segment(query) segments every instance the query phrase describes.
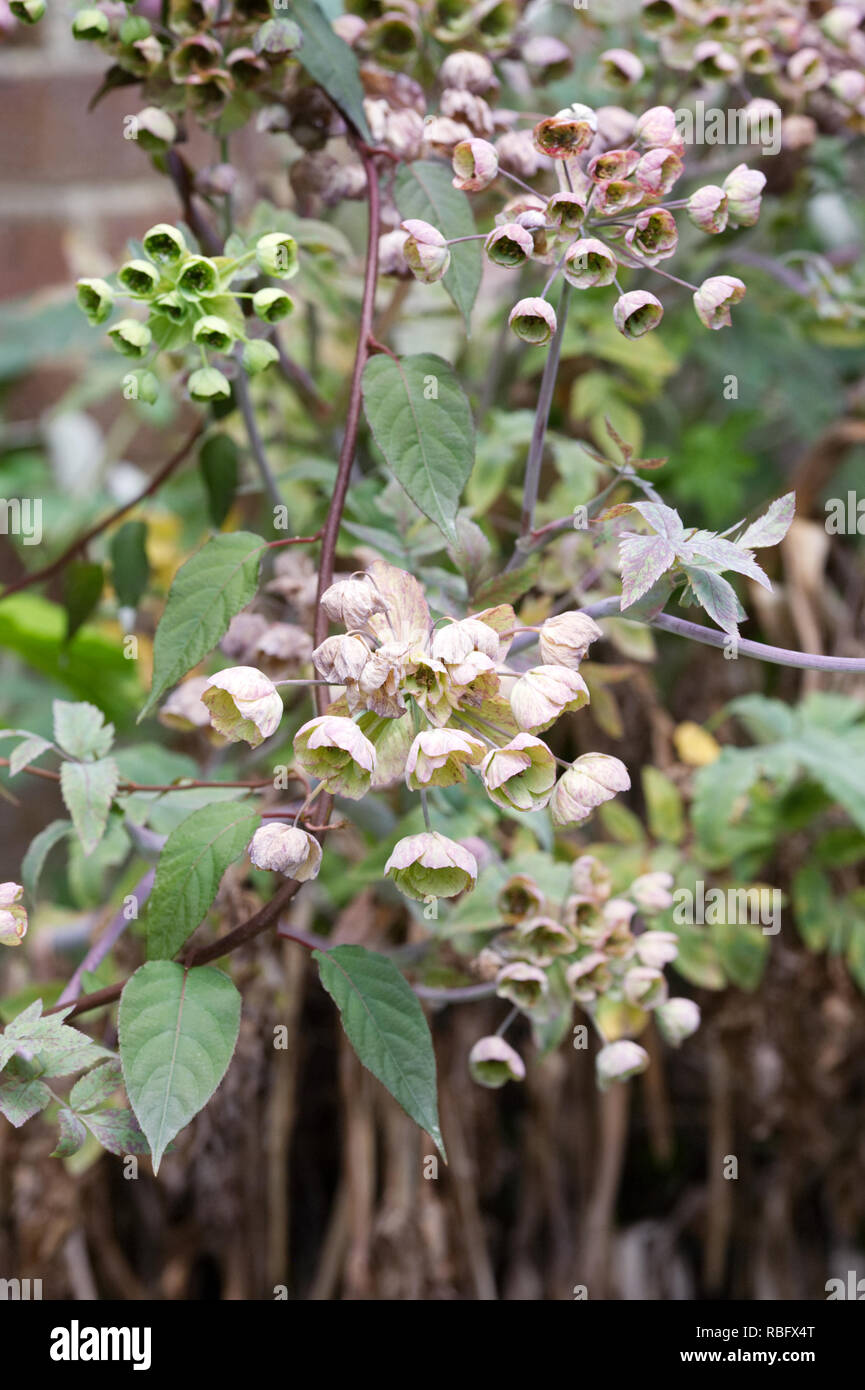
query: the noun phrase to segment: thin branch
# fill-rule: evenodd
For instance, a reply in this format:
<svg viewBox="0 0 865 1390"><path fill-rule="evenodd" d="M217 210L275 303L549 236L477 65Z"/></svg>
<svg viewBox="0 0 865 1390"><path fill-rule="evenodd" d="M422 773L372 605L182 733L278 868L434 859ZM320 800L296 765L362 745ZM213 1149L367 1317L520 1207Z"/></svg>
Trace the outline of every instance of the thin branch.
<svg viewBox="0 0 865 1390"><path fill-rule="evenodd" d="M314 641L317 646L327 637L328 617L321 603L321 597L332 581L338 535L356 448L362 402L361 389L362 375L370 349L378 268L378 242L380 195L376 167L370 154L359 145L360 156L366 173L368 193L368 238L365 275L358 338L344 435L339 460L337 476L324 528L320 561ZM317 690L316 696L318 712L323 713L327 697Z"/></svg>
<svg viewBox="0 0 865 1390"><path fill-rule="evenodd" d="M3 590L0 600L33 585L51 578L62 570L73 557L96 537L127 513L156 492L163 483L185 459L205 428L207 421L201 418L185 442L154 475L147 487L133 499L116 509L80 536L55 560L40 569L29 573Z"/></svg>
<svg viewBox="0 0 865 1390"><path fill-rule="evenodd" d="M252 454L266 491L274 506L282 506L283 500L276 479L271 469L255 416L248 383L240 361L240 354L236 352L235 357L238 363L238 370L234 382L235 395L237 399Z"/></svg>
<svg viewBox="0 0 865 1390"><path fill-rule="evenodd" d="M163 793L193 789L239 788L249 790L256 790L273 786L273 776L263 779L234 781L186 780L169 784L146 784L129 781L118 782L118 791L131 792ZM61 780L59 773L30 765L26 765L19 770L34 776L57 783ZM0 757L0 766L10 766L10 759Z"/></svg>

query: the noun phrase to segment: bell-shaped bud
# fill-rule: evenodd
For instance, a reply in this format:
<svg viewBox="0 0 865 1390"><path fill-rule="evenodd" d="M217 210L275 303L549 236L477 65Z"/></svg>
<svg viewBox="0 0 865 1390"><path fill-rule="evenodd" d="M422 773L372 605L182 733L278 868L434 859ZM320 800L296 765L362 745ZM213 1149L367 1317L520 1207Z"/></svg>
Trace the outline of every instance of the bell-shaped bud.
<svg viewBox="0 0 865 1390"><path fill-rule="evenodd" d="M495 147L484 139L472 139L458 143L453 151L452 162L455 177L452 181L455 188L468 192L480 191L490 186L498 176L498 157Z"/></svg>
<svg viewBox="0 0 865 1390"><path fill-rule="evenodd" d="M641 161L639 152L632 149L613 149L597 155L588 163L587 170L589 178L596 183L603 183L611 181L626 180L634 173Z"/></svg>
<svg viewBox="0 0 865 1390"><path fill-rule="evenodd" d="M386 602L370 578L366 575L336 581L322 593L321 603L329 617L350 630L362 629L373 615L386 611Z"/></svg>
<svg viewBox="0 0 865 1390"><path fill-rule="evenodd" d="M473 735L458 730L444 729L432 729L418 732L412 744L406 761L405 776L407 786L413 790L434 786L450 786L465 780L467 766L475 766L480 763L486 751L486 745Z"/></svg>
<svg viewBox="0 0 865 1390"><path fill-rule="evenodd" d="M677 1046L696 1032L700 1025L701 1017L699 1006L691 1000L683 997L673 997L659 1007L655 1013L655 1020L664 1039L673 1046Z"/></svg>
<svg viewBox="0 0 865 1390"><path fill-rule="evenodd" d="M271 681L257 668L249 666L236 666L222 671L210 677L201 698L210 712L212 725L216 731L233 742L245 741L255 748L276 731L283 713L282 699Z"/></svg>
<svg viewBox="0 0 865 1390"><path fill-rule="evenodd" d="M568 989L573 998L583 1005L591 1004L611 987L614 979L604 952L595 950L590 952L568 966L565 977Z"/></svg>
<svg viewBox="0 0 865 1390"><path fill-rule="evenodd" d="M511 709L521 730L531 733L539 733L550 727L562 714L582 708L589 700L589 692L584 680L576 671L560 665L550 664L532 668L515 682L510 694Z"/></svg>
<svg viewBox="0 0 865 1390"><path fill-rule="evenodd" d="M573 954L576 948L575 940L567 929L551 917L537 916L517 924L514 952L527 957L530 962L538 966L548 965L557 956Z"/></svg>
<svg viewBox="0 0 865 1390"><path fill-rule="evenodd" d="M385 866L385 874L405 896L420 901L430 898L451 897L474 887L477 877L477 863L473 855L457 842L435 831L426 831L419 834L401 839L395 846Z"/></svg>
<svg viewBox="0 0 865 1390"><path fill-rule="evenodd" d="M307 722L298 731L294 738L294 751L298 762L307 773L323 782L327 791L354 800L360 800L369 789L376 762L375 748L351 719L338 716L325 715Z"/></svg>
<svg viewBox="0 0 865 1390"><path fill-rule="evenodd" d="M209 709L202 702L202 696L209 683L209 677L192 677L179 684L161 706L158 715L159 722L168 727L186 731L195 728L207 728L211 722Z"/></svg>
<svg viewBox="0 0 865 1390"><path fill-rule="evenodd" d="M818 129L814 118L803 114L792 114L783 120L781 128L781 139L783 148L789 150L796 150L810 147L817 139Z"/></svg>
<svg viewBox="0 0 865 1390"><path fill-rule="evenodd" d="M615 325L626 338L636 339L657 327L663 316L663 305L654 295L646 291L632 291L622 295L617 301L613 313Z"/></svg>
<svg viewBox="0 0 865 1390"><path fill-rule="evenodd" d="M587 901L596 905L601 905L609 898L612 888L612 875L606 865L592 855L585 855L577 858L571 868L571 881L575 893L584 897Z"/></svg>
<svg viewBox="0 0 865 1390"><path fill-rule="evenodd" d="M190 256L184 264L177 279L177 288L186 297L194 299L215 295L219 290L219 271L214 262L208 258L199 256Z"/></svg>
<svg viewBox="0 0 865 1390"><path fill-rule="evenodd" d="M644 65L637 55L625 49L615 48L602 52L599 59L603 81L606 85L622 89L632 86L641 80L645 71Z"/></svg>
<svg viewBox="0 0 865 1390"><path fill-rule="evenodd" d="M123 264L118 273L118 278L121 284L131 294L142 296L147 296L151 295L159 283L160 276L158 271L151 262L142 260L133 260Z"/></svg>
<svg viewBox="0 0 865 1390"><path fill-rule="evenodd" d="M609 285L614 281L618 267L616 256L603 242L595 238L582 238L573 242L567 251L563 268L563 275L567 282L579 290Z"/></svg>
<svg viewBox="0 0 865 1390"><path fill-rule="evenodd" d="M536 346L543 345L550 341L557 328L556 315L550 304L542 297L527 297L517 302L510 312L508 322L510 327L520 339Z"/></svg>
<svg viewBox="0 0 865 1390"><path fill-rule="evenodd" d="M250 339L244 346L242 356L242 366L249 376L257 375L264 371L279 359L279 353L275 345L263 338Z"/></svg>
<svg viewBox="0 0 865 1390"><path fill-rule="evenodd" d="M322 856L322 849L315 837L299 827L276 821L268 821L255 832L248 848L249 859L258 868L275 872L302 883L318 877Z"/></svg>
<svg viewBox="0 0 865 1390"><path fill-rule="evenodd" d="M518 735L503 747L489 751L481 764L481 775L488 795L492 801L506 811L527 811L540 809L548 803L556 778L555 759L545 744L530 734L524 733Z"/></svg>
<svg viewBox="0 0 865 1390"><path fill-rule="evenodd" d="M159 380L152 371L146 370L132 373L125 379L125 383L131 379L135 388L128 394L128 398L137 400L147 405L153 405L158 400L160 393L160 387Z"/></svg>
<svg viewBox="0 0 865 1390"><path fill-rule="evenodd" d="M641 23L648 33L663 33L675 27L679 20L679 6L677 0L644 0L641 15Z"/></svg>
<svg viewBox="0 0 865 1390"><path fill-rule="evenodd" d="M746 292L746 288L743 282L736 277L726 276L711 277L703 282L693 296L693 301L698 317L707 328L717 330L725 326L731 326L730 308L742 300Z"/></svg>
<svg viewBox="0 0 865 1390"><path fill-rule="evenodd" d="M585 151L591 144L597 130L597 117L592 109L579 103L575 104L540 122L534 127L533 138L535 146L540 153L555 159L569 159Z"/></svg>
<svg viewBox="0 0 865 1390"><path fill-rule="evenodd" d="M648 208L639 211L625 235L625 243L631 254L647 265L654 266L657 262L674 255L678 242L678 233L675 220L668 210L660 208Z"/></svg>
<svg viewBox="0 0 865 1390"><path fill-rule="evenodd" d="M732 170L723 181L723 190L727 197L730 223L735 227L750 226L755 225L760 215L762 192L766 182L766 176L759 171L750 169L746 164L742 163Z"/></svg>
<svg viewBox="0 0 865 1390"><path fill-rule="evenodd" d="M586 204L577 194L569 192L561 192L551 196L547 204L545 215L549 222L557 227L563 232L577 231L581 227L586 214Z"/></svg>
<svg viewBox="0 0 865 1390"><path fill-rule="evenodd" d="M525 874L517 874L508 879L500 891L497 904L504 921L511 925L515 924L530 916L538 916L542 914L545 906L545 895L536 880Z"/></svg>
<svg viewBox="0 0 865 1390"><path fill-rule="evenodd" d="M492 61L482 54L461 50L448 54L438 71L438 81L443 88L454 88L482 95L498 86Z"/></svg>
<svg viewBox="0 0 865 1390"><path fill-rule="evenodd" d="M786 70L789 78L804 91L815 91L824 85L829 75L829 67L819 50L812 47L804 47L797 50L788 61Z"/></svg>
<svg viewBox="0 0 865 1390"><path fill-rule="evenodd" d="M36 25L43 16L46 8L45 0L10 0L9 9L13 16L23 23Z"/></svg>
<svg viewBox="0 0 865 1390"><path fill-rule="evenodd" d="M109 32L109 21L106 15L99 9L87 7L78 11L72 22L72 32L74 39L82 41L96 41L107 36Z"/></svg>
<svg viewBox="0 0 865 1390"><path fill-rule="evenodd" d="M97 325L109 319L114 306L114 295L110 285L105 280L98 278L83 278L78 280L76 285L78 305L87 316L91 324Z"/></svg>
<svg viewBox="0 0 865 1390"><path fill-rule="evenodd" d="M494 264L511 269L523 265L534 253L534 241L529 231L516 222L495 227L485 241L484 248L487 256Z"/></svg>
<svg viewBox="0 0 865 1390"><path fill-rule="evenodd" d="M21 903L23 896L23 886L13 882L0 883L0 945L15 947L21 944L27 932L28 926L28 915Z"/></svg>
<svg viewBox="0 0 865 1390"><path fill-rule="evenodd" d="M741 74L738 59L731 51L715 40L706 40L697 44L693 51L693 61L696 74L706 82L729 80L734 80Z"/></svg>
<svg viewBox="0 0 865 1390"><path fill-rule="evenodd" d="M141 358L145 356L151 342L151 331L147 325L137 320L131 319L123 319L107 330L109 336L115 349L123 355L132 358Z"/></svg>
<svg viewBox="0 0 865 1390"><path fill-rule="evenodd" d="M337 684L345 684L355 682L359 679L370 656L370 649L360 637L353 635L340 635L327 638L312 652L312 660L317 670L323 679Z"/></svg>
<svg viewBox="0 0 865 1390"><path fill-rule="evenodd" d="M645 194L654 197L664 196L672 189L683 171L684 166L683 161L676 151L662 146L649 149L641 158L634 171L634 179Z"/></svg>
<svg viewBox="0 0 865 1390"><path fill-rule="evenodd" d="M197 321L193 329L193 340L205 347L217 352L224 353L229 350L234 340L234 335L231 328L224 318L214 315L206 315Z"/></svg>
<svg viewBox="0 0 865 1390"><path fill-rule="evenodd" d="M159 107L149 106L136 113L135 122L136 142L148 153L159 153L169 148L177 139L177 128L170 115Z"/></svg>
<svg viewBox="0 0 865 1390"><path fill-rule="evenodd" d="M177 262L187 254L187 247L182 233L171 224L161 223L150 228L145 234L142 240L143 248L152 261L160 264Z"/></svg>
<svg viewBox="0 0 865 1390"><path fill-rule="evenodd" d="M298 248L294 237L287 233L275 232L263 235L256 243L255 250L256 262L263 272L276 278L287 279L292 278L299 270Z"/></svg>
<svg viewBox="0 0 865 1390"><path fill-rule="evenodd" d="M546 619L541 627L539 635L539 647L544 664L565 666L576 668L586 655L590 644L603 636L602 630L592 618L580 611L570 610Z"/></svg>
<svg viewBox="0 0 865 1390"><path fill-rule="evenodd" d="M672 905L673 899L670 890L673 884L673 875L666 871L655 871L643 875L634 880L628 892L644 915L667 910Z"/></svg>
<svg viewBox="0 0 865 1390"><path fill-rule="evenodd" d="M598 806L630 787L630 779L625 765L618 759L610 755L599 753L589 753L580 756L558 781L550 803L553 823L558 826L578 824L587 819Z"/></svg>
<svg viewBox="0 0 865 1390"><path fill-rule="evenodd" d="M511 1081L522 1081L525 1077L525 1065L517 1052L501 1036L491 1035L479 1039L472 1048L469 1057L469 1068L471 1076L477 1083L486 1087L496 1089Z"/></svg>
<svg viewBox="0 0 865 1390"><path fill-rule="evenodd" d="M294 310L294 303L290 296L282 289L271 287L261 289L254 293L252 301L253 309L257 317L266 323L276 323L288 316Z"/></svg>
<svg viewBox="0 0 865 1390"><path fill-rule="evenodd" d="M611 217L627 212L643 201L644 191L635 181L629 180L615 179L596 184L592 210L602 217Z"/></svg>
<svg viewBox="0 0 865 1390"><path fill-rule="evenodd" d="M634 136L643 148L665 147L681 154L682 140L677 127L675 111L666 106L657 106L649 109L640 116L636 123L634 130Z"/></svg>
<svg viewBox="0 0 865 1390"><path fill-rule="evenodd" d="M223 373L214 367L199 368L190 374L187 384L187 388L191 399L202 404L208 404L214 401L227 400L231 397L231 387L230 383Z"/></svg>
<svg viewBox="0 0 865 1390"><path fill-rule="evenodd" d="M522 1011L527 1012L538 1006L547 996L549 987L547 977L543 970L536 966L518 961L507 965L500 971L496 979L496 992L499 997L508 999Z"/></svg>
<svg viewBox="0 0 865 1390"><path fill-rule="evenodd" d="M675 933L657 930L642 932L635 940L635 952L641 963L660 970L677 958L679 942Z"/></svg>
<svg viewBox="0 0 865 1390"><path fill-rule="evenodd" d="M658 969L647 966L636 966L626 971L622 983L623 994L627 1002L646 1010L651 1010L664 1003L667 997L667 985L663 973Z"/></svg>
<svg viewBox="0 0 865 1390"><path fill-rule="evenodd" d="M408 235L403 247L405 260L416 279L423 283L433 283L443 278L449 267L451 256L450 250L442 233L430 224L420 219L408 219L401 224Z"/></svg>
<svg viewBox="0 0 865 1390"><path fill-rule="evenodd" d="M596 1076L599 1089L606 1091L614 1082L622 1082L645 1071L649 1064L649 1055L641 1046L629 1039L621 1039L604 1046L598 1053L596 1059Z"/></svg>
<svg viewBox="0 0 865 1390"><path fill-rule="evenodd" d="M687 212L692 223L702 231L711 234L717 234L723 232L727 224L728 216L728 199L723 189L714 185L706 185L696 190L688 199Z"/></svg>

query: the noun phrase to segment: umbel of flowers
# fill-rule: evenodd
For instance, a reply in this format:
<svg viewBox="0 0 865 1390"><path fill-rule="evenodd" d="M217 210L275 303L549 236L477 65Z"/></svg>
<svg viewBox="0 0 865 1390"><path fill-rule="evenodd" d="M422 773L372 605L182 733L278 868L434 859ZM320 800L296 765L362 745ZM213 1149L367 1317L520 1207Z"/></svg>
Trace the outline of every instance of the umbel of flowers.
<svg viewBox="0 0 865 1390"><path fill-rule="evenodd" d="M510 132L529 141L525 173L552 165L558 173L558 189L550 194L539 193L512 172L514 150L509 146L507 163L501 159L497 146L483 138L462 139L452 148L453 184L468 193L479 193L504 177L522 190L506 202L489 233L482 234L487 258L510 271L535 261L548 268L541 294L520 298L510 311L509 324L517 336L533 344L547 344L556 332L557 318L548 296L560 276L577 291L612 288L617 297L611 307L615 324L624 336L635 339L657 327L664 313L658 296L644 289L624 290L619 278L623 269L649 270L692 289L695 311L706 327L716 329L731 324L730 309L744 297L745 285L733 275L712 276L697 287L660 267L676 255L679 237L676 214L684 215L705 235L717 235L729 227L752 226L758 219L765 176L742 163L731 170L720 185L701 186L687 197L676 198L673 189L685 171L684 145L671 107L653 106L635 119L619 108L608 108L603 119L592 108L576 103L538 122L532 132ZM438 228L417 218L403 222L403 254L412 273L425 284L441 279L449 268L452 245Z"/></svg>
<svg viewBox="0 0 865 1390"><path fill-rule="evenodd" d="M146 310L146 317L127 316L114 321L106 331L114 349L135 364L126 394L151 405L158 398L160 383L152 367L160 352L195 352L199 365L188 374L187 389L191 399L204 404L228 399L232 388L225 372L213 365L212 358L224 359L238 351L243 369L251 376L260 373L278 359L278 349L265 337L249 336L241 302L249 299L254 316L251 321L273 326L293 311L293 301L283 288L265 284L254 291L243 288L251 275L286 280L298 273L297 243L290 235L274 231L258 238L254 246L237 257L207 257L190 250L181 231L170 224L158 224L145 233L142 241L143 255L123 263L115 277L115 286L100 278L82 278L77 283L78 304L92 324L100 325L111 319L118 298Z"/></svg>
<svg viewBox="0 0 865 1390"><path fill-rule="evenodd" d="M303 724L292 741L296 763L317 791L357 800L372 789L403 780L424 799L428 788L452 786L474 776L493 803L512 815L547 807L556 826L580 825L601 804L630 786L627 770L619 759L602 753L586 753L557 773L557 760L540 736L562 715L587 705L590 694L578 668L591 642L602 634L593 620L576 611L548 618L537 632L539 662L524 671L507 663L518 624L511 604L502 604L459 619L433 620L421 586L413 576L383 561L375 561L366 572L336 581L321 597L326 612L346 630L325 639L312 655L320 680L336 688L327 711ZM258 668L238 665L209 678L200 697L218 734L256 746L276 732L283 710L278 688ZM474 886L478 867L472 852L428 825L427 831L398 841L386 865L386 874L407 897L422 900L453 896ZM296 878L315 878L322 855L309 832L286 825L259 831L252 847L254 862Z"/></svg>
<svg viewBox="0 0 865 1390"><path fill-rule="evenodd" d="M518 874L505 883L499 899L503 928L474 963L482 978L494 981L497 993L539 1026L578 1004L590 1018L604 1043L596 1058L597 1081L602 1088L647 1069L649 1054L635 1041L653 1015L664 1038L676 1046L699 1027L700 1008L687 998L670 998L664 970L677 957L678 943L674 933L653 928L651 918L672 905L670 873L650 872L635 879L621 896L612 896L610 871L597 859L588 855L577 858L571 869L571 892L564 902L550 900L534 878ZM496 1087L525 1076L522 1058L500 1035L481 1038L470 1051L470 1071L480 1084Z"/></svg>

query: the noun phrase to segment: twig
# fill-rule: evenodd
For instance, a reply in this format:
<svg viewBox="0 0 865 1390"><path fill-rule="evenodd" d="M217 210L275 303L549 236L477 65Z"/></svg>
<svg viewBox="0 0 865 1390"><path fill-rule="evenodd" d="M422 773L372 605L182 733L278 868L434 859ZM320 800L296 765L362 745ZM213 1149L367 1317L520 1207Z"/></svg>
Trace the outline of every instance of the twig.
<svg viewBox="0 0 865 1390"><path fill-rule="evenodd" d="M275 507L281 506L283 501L276 479L270 467L253 408L248 383L242 367L238 352L235 356L238 363L238 369L234 384L235 393L254 460L271 501Z"/></svg>

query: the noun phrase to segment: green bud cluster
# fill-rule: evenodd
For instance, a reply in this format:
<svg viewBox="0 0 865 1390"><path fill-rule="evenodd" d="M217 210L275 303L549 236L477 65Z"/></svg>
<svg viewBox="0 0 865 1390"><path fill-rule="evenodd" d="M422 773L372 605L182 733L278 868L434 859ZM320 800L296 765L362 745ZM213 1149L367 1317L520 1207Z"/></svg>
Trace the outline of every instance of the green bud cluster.
<svg viewBox="0 0 865 1390"><path fill-rule="evenodd" d="M275 324L293 311L293 301L283 289L271 285L254 291L231 287L239 275L253 266L270 276L289 279L298 271L298 253L294 238L282 232L266 233L238 256L203 257L188 246L181 230L164 222L151 227L142 240L142 255L125 262L116 273L117 288L102 278L82 278L77 285L78 304L93 325L102 325L111 317L118 298L146 307L148 317L121 317L106 330L114 350L140 364L135 397L151 405L158 398L158 379L149 367L159 352L181 352L192 347L200 356L200 365L189 375L187 387L190 398L201 403L226 400L232 395L229 377L209 360L209 353L225 357L241 346L240 363L249 376L261 373L279 358L277 349L265 339L247 337L241 300L250 300L255 316L265 324Z"/></svg>

